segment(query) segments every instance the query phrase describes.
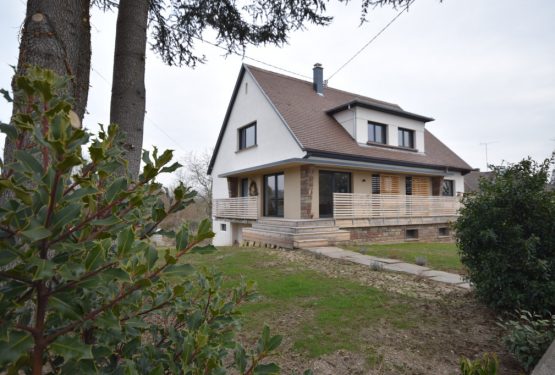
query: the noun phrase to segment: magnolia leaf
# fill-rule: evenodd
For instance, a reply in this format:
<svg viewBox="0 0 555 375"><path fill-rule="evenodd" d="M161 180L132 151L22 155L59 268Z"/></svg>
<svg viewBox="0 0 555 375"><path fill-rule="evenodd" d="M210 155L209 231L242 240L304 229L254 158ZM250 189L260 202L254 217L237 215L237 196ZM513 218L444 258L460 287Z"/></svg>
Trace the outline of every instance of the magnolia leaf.
<svg viewBox="0 0 555 375"><path fill-rule="evenodd" d="M65 359L65 361L72 359L78 360L83 359L91 359L93 358L91 349L91 345L87 345L83 343L79 337L61 336L55 341L50 345L52 352L61 356Z"/></svg>

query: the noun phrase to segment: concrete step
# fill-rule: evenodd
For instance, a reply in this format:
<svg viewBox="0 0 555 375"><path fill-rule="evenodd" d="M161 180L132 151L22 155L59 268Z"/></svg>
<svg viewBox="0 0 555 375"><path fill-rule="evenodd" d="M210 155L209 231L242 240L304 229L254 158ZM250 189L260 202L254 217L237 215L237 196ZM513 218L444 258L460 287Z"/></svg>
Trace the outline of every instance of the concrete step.
<svg viewBox="0 0 555 375"><path fill-rule="evenodd" d="M279 226L292 227L315 226L322 226L326 227L331 226L335 226L335 220L333 219L286 219L260 218L256 223L265 224Z"/></svg>
<svg viewBox="0 0 555 375"><path fill-rule="evenodd" d="M291 226L291 227L271 225L269 224L254 223L251 227L260 230L272 231L284 233L290 233L294 234L303 233L326 232L334 232L340 229L339 227L331 226L332 227L316 226L303 226L297 227Z"/></svg>
<svg viewBox="0 0 555 375"><path fill-rule="evenodd" d="M297 248L305 248L322 247L329 246L329 241L325 239L306 239L302 240L295 240L294 243L294 247Z"/></svg>

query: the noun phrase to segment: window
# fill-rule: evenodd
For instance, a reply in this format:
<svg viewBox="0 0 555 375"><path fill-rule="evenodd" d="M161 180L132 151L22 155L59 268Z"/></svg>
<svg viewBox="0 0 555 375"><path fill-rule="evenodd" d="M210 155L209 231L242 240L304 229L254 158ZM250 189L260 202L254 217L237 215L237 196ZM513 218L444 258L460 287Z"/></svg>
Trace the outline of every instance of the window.
<svg viewBox="0 0 555 375"><path fill-rule="evenodd" d="M248 178L244 178L242 179L241 180L241 186L240 191L241 197L248 197L249 195L249 191Z"/></svg>
<svg viewBox="0 0 555 375"><path fill-rule="evenodd" d="M284 217L284 173L278 173L264 176L264 216Z"/></svg>
<svg viewBox="0 0 555 375"><path fill-rule="evenodd" d="M245 149L256 145L256 140L257 136L256 131L256 122L241 128L238 130L239 134L239 150Z"/></svg>
<svg viewBox="0 0 555 375"><path fill-rule="evenodd" d="M418 239L418 229L406 229L405 234L405 239L410 240Z"/></svg>
<svg viewBox="0 0 555 375"><path fill-rule="evenodd" d="M221 223L220 226L220 230L225 232L227 229L227 227L225 223Z"/></svg>
<svg viewBox="0 0 555 375"><path fill-rule="evenodd" d="M447 227L442 227L438 228L438 236L441 237L446 237L450 235L449 228Z"/></svg>
<svg viewBox="0 0 555 375"><path fill-rule="evenodd" d="M443 180L442 189L442 196L454 196L454 181L452 180Z"/></svg>
<svg viewBox="0 0 555 375"><path fill-rule="evenodd" d="M372 194L380 194L380 175L378 174L373 174L372 177Z"/></svg>
<svg viewBox="0 0 555 375"><path fill-rule="evenodd" d="M399 128L398 131L398 143L399 147L414 148L414 131L409 129Z"/></svg>
<svg viewBox="0 0 555 375"><path fill-rule="evenodd" d="M387 129L386 125L368 122L368 141L378 143L385 144L387 143L386 138L386 129Z"/></svg>
<svg viewBox="0 0 555 375"><path fill-rule="evenodd" d="M405 179L405 183L406 195L412 195L413 187L413 180L411 176L407 176Z"/></svg>

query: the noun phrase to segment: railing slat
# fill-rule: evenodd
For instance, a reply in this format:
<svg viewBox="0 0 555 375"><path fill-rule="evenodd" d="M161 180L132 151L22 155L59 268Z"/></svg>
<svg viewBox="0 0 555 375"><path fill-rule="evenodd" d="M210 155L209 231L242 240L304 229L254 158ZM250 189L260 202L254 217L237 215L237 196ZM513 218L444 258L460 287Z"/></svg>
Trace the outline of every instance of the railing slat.
<svg viewBox="0 0 555 375"><path fill-rule="evenodd" d="M460 207L459 199L455 197L429 196L396 195L386 194L364 194L342 193L333 193L334 218L372 218L389 217L456 216Z"/></svg>
<svg viewBox="0 0 555 375"><path fill-rule="evenodd" d="M215 199L213 208L215 217L222 218L256 220L258 217L258 200L256 196L250 197L239 197L233 198Z"/></svg>

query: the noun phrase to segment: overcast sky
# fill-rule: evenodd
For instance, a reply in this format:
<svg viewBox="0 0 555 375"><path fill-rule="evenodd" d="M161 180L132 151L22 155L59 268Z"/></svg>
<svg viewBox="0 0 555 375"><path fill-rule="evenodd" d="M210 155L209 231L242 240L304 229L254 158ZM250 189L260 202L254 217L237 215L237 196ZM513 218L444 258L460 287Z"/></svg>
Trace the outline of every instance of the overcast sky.
<svg viewBox="0 0 555 375"><path fill-rule="evenodd" d="M555 0L416 0L408 12L403 14L378 38L356 58L329 81L330 86L398 104L405 110L436 118L426 127L474 168L486 169L485 146L480 143L488 143L489 163L516 162L529 155L538 160L549 157L555 148ZM147 53L146 83L147 91L147 118L145 122L145 147L174 148L178 157L183 157L187 152L211 149L214 145L242 62L277 71L260 63L237 56L224 57L220 49L198 42L197 52L207 56L207 63L194 69L165 66L152 52ZM292 34L287 47L248 47L245 55L311 77L314 62L323 63L325 80L344 63L399 12L388 7L371 12L368 23L359 27L360 1L351 1L348 6L333 3L327 10L336 18L329 27L312 27ZM92 17L92 59L91 86L85 126L95 132L99 123L108 123L116 13L94 10ZM4 0L0 17L0 87L9 88L12 71L9 65L17 64L19 31L25 11L24 0ZM0 120L7 122L12 109L4 102L0 102Z"/></svg>

